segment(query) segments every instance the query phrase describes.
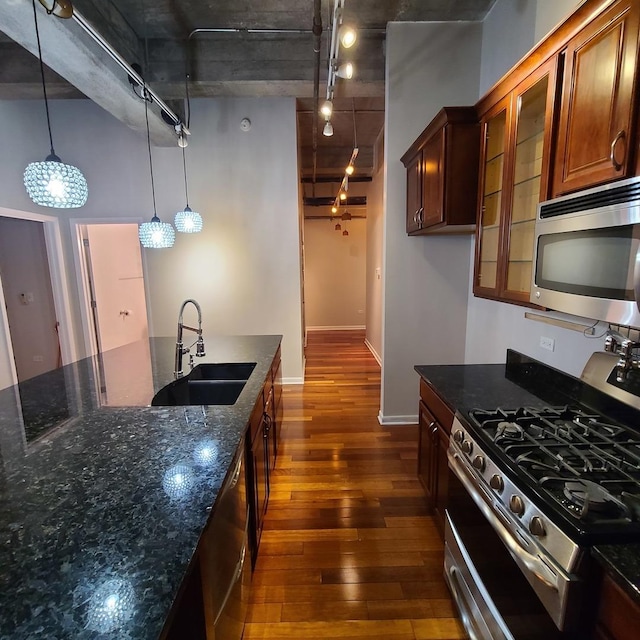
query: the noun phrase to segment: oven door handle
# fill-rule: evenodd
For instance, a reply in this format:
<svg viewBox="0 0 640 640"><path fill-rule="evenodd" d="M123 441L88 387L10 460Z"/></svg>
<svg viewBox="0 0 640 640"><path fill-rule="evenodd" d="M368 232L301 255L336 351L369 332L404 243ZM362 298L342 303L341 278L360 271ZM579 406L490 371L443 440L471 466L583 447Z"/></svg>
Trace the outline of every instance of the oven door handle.
<svg viewBox="0 0 640 640"><path fill-rule="evenodd" d="M525 567L532 574L546 586L555 591L559 591L558 575L553 573L540 558L531 554L523 548L511 532L486 502L470 477L458 453L449 454L450 466L466 489L475 503L482 512L513 556L517 558Z"/></svg>
<svg viewBox="0 0 640 640"><path fill-rule="evenodd" d="M468 589L463 577L459 573L458 569L453 565L449 570L450 584L453 597L458 607L465 630L469 636L470 640L481 640L481 634L477 629L477 625L473 616L471 607L467 601L464 591Z"/></svg>

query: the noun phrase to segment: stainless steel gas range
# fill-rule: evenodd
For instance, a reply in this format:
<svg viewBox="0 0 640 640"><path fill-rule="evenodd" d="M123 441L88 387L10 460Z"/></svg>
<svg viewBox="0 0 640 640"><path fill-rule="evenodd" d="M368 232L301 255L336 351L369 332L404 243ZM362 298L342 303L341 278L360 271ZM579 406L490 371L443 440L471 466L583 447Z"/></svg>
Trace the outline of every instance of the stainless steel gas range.
<svg viewBox="0 0 640 640"><path fill-rule="evenodd" d="M480 408L457 414L452 427L448 458L452 473L445 536L445 574L471 640L587 638L593 610L591 573L595 570L589 553L592 544L640 539L640 431L581 402L585 396L581 392L572 404L536 407ZM599 363L588 365L592 380L603 380L599 391L583 384L591 405L614 410L614 415L636 416L635 407L628 410L611 397L625 398L628 393L619 382L612 393L605 395L612 378L593 371L612 371L616 361L598 354Z"/></svg>

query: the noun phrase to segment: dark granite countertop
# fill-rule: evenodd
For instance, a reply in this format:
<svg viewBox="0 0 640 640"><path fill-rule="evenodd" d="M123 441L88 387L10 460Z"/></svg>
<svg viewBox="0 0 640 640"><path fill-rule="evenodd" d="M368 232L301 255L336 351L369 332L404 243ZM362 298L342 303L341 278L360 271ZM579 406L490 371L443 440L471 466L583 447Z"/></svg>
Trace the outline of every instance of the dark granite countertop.
<svg viewBox="0 0 640 640"><path fill-rule="evenodd" d="M640 540L638 543L605 545L597 545L592 550L592 555L597 559L604 569L612 578L634 601L640 605Z"/></svg>
<svg viewBox="0 0 640 640"><path fill-rule="evenodd" d="M543 399L506 377L506 364L474 364L472 365L424 365L415 367L416 372L425 379L452 410L465 414L470 410L476 408L494 408L499 407L507 409L525 406L539 408L549 404L565 404L568 400L566 395L562 393L548 395Z"/></svg>
<svg viewBox="0 0 640 640"><path fill-rule="evenodd" d="M205 336L208 362L258 362L254 371L234 406L186 407L149 407L154 392L172 380L175 339L158 338L106 352L101 360L92 357L0 392L0 639L87 639L150 640L158 637L195 552L200 536L230 466L282 336Z"/></svg>
<svg viewBox="0 0 640 640"><path fill-rule="evenodd" d="M561 405L578 401L629 424L633 417L637 429L637 412L622 407L588 388L578 379L548 367L516 352L508 352L508 364L446 365L415 366L415 370L438 394L453 411L457 411L464 416L469 410L476 408L497 408L512 409L520 406L539 407L546 405ZM619 544L599 545L592 547L592 554L609 574L634 600L640 604L640 541L636 544Z"/></svg>

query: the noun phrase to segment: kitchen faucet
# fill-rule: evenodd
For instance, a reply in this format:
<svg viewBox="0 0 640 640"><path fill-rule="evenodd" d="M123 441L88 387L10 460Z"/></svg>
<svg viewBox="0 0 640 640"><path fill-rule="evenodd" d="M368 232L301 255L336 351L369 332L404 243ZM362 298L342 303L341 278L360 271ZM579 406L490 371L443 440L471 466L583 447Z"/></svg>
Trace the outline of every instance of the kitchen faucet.
<svg viewBox="0 0 640 640"><path fill-rule="evenodd" d="M616 381L620 383L624 382L627 378L630 371L640 369L640 360L634 357L633 350L640 347L640 343L634 341L615 332L610 330L605 342L604 350L619 355L619 359L615 366L616 372Z"/></svg>
<svg viewBox="0 0 640 640"><path fill-rule="evenodd" d="M202 357L206 355L204 342L202 336L202 314L200 305L193 299L187 299L182 304L179 311L177 333L175 356L175 365L174 376L176 379L183 376L182 363L182 357L185 353L189 353L192 346L185 348L182 341L184 329L197 333L196 348L196 357ZM190 303L194 305L198 314L198 327L197 329L184 324L183 319L183 314L185 306ZM190 363L193 368L193 357L191 354L190 359Z"/></svg>

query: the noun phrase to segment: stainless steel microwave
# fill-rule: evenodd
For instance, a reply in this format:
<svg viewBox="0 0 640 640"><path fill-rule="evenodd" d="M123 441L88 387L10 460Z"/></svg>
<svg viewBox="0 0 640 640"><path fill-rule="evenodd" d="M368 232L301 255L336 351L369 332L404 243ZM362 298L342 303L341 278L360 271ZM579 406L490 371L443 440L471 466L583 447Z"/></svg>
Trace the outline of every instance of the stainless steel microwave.
<svg viewBox="0 0 640 640"><path fill-rule="evenodd" d="M597 320L601 320L639 328L640 321L640 176L630 179L564 196L538 204L535 224L534 265L532 273L531 301L547 308Z"/></svg>

